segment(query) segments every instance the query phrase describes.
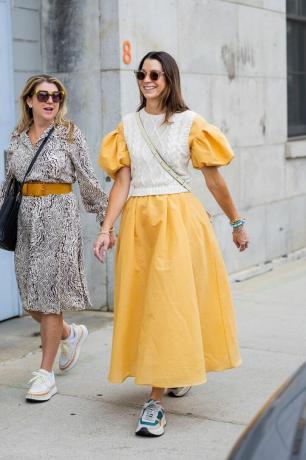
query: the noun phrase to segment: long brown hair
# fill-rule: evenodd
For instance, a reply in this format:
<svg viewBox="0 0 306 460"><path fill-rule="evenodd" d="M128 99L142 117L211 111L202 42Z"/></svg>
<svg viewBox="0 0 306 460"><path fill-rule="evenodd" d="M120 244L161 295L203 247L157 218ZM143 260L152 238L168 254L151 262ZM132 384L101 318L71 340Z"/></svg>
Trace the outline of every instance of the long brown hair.
<svg viewBox="0 0 306 460"><path fill-rule="evenodd" d="M44 82L52 83L56 85L59 91L62 91L64 95L59 104L59 110L55 118L55 125L62 125L68 128L68 141L71 142L73 141L74 124L70 121L65 119L65 116L67 112L67 92L65 87L61 81L52 75L44 74L39 75L35 75L31 77L27 80L25 85L21 93L20 98L20 109L21 113L19 121L17 125L16 129L19 134L26 130L30 127L33 122L33 116L32 109L28 106L27 102L27 98L32 96L35 90L38 85Z"/></svg>
<svg viewBox="0 0 306 460"><path fill-rule="evenodd" d="M142 70L145 59L158 60L162 66L166 82L166 87L161 98L161 108L165 110L165 122L169 122L169 119L174 113L187 111L188 108L183 99L181 92L180 75L178 66L174 58L166 52L162 51L151 51L145 55L139 63L138 70ZM146 99L140 91L140 104L137 109L138 111L146 106Z"/></svg>

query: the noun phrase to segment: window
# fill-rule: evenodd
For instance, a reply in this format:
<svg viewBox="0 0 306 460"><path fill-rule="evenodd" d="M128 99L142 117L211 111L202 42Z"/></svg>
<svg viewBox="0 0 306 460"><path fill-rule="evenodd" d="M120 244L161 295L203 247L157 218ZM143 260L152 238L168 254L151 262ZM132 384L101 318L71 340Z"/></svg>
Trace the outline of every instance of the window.
<svg viewBox="0 0 306 460"><path fill-rule="evenodd" d="M287 0L287 83L288 105L288 137L302 136L306 136L306 0Z"/></svg>

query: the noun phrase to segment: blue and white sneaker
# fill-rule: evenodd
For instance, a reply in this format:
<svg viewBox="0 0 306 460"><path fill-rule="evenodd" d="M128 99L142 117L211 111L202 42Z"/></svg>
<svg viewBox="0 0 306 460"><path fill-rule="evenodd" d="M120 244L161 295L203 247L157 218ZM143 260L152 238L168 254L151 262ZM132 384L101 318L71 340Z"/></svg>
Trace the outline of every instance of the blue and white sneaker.
<svg viewBox="0 0 306 460"><path fill-rule="evenodd" d="M167 393L168 396L175 397L182 397L184 396L190 391L191 387L192 386L188 386L186 387L168 388Z"/></svg>
<svg viewBox="0 0 306 460"><path fill-rule="evenodd" d="M160 401L156 401L151 399L146 403L144 404L138 423L137 428L135 434L139 436L150 437L157 437L163 435L165 431L166 422L165 413Z"/></svg>

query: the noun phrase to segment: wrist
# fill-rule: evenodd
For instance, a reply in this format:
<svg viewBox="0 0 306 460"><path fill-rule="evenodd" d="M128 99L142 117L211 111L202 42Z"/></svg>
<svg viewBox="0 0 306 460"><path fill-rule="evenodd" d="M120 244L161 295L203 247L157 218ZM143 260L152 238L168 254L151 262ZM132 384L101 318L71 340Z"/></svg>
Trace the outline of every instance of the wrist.
<svg viewBox="0 0 306 460"><path fill-rule="evenodd" d="M108 231L100 230L98 233L98 235L105 235L109 237L110 239L110 232Z"/></svg>
<svg viewBox="0 0 306 460"><path fill-rule="evenodd" d="M241 231L243 228L246 222L244 218L238 217L240 218L235 219L231 221L230 220L230 224L233 230L233 232Z"/></svg>
<svg viewBox="0 0 306 460"><path fill-rule="evenodd" d="M237 226L242 225L245 223L245 218L239 217L238 218L231 220L230 221L230 225L233 227Z"/></svg>
<svg viewBox="0 0 306 460"><path fill-rule="evenodd" d="M111 233L114 232L114 226L111 226L103 225L100 227L100 231L99 232Z"/></svg>

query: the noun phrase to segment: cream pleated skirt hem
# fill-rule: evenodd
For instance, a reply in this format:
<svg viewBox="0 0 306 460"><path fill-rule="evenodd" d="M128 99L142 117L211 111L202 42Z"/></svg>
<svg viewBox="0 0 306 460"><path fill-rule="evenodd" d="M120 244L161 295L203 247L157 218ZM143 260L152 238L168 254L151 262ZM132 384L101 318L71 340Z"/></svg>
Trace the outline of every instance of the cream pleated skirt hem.
<svg viewBox="0 0 306 460"><path fill-rule="evenodd" d="M208 371L219 371L240 366L240 359L231 294L224 264L210 221L200 202L190 193L179 193L170 195L131 197L126 204L122 216L116 254L113 345L109 379L111 383L121 383L128 377L135 377L135 384L156 386L164 388L197 385L205 382Z"/></svg>

